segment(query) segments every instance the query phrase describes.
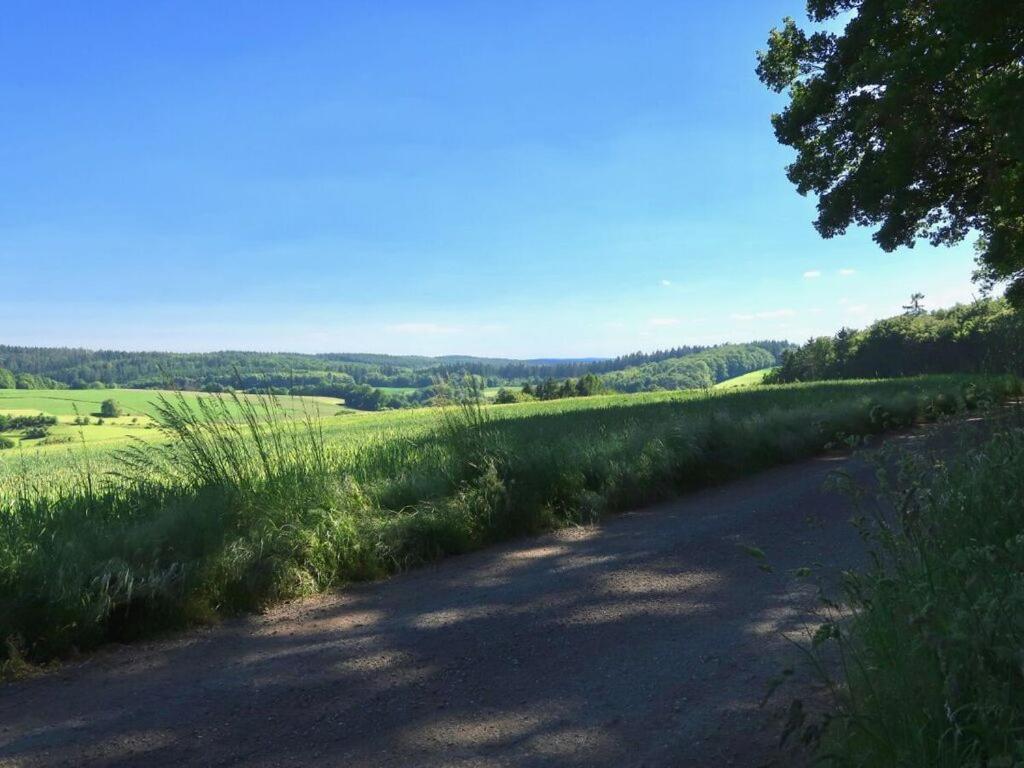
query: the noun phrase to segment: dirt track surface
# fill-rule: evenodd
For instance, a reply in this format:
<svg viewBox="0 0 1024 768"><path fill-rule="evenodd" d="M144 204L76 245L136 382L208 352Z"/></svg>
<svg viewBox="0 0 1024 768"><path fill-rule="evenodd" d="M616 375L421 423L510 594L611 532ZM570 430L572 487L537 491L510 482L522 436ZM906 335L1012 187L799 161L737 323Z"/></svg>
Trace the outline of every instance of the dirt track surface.
<svg viewBox="0 0 1024 768"><path fill-rule="evenodd" d="M787 703L810 682L759 709L768 681L797 656L784 634L799 635L814 618L815 590L789 573L816 560L843 568L862 558L847 499L822 487L828 473L841 468L869 478L862 463L833 455L776 469L745 480L608 520L597 527L570 530L496 547L393 578L160 641L109 649L36 678L0 687L0 765L38 766L459 766L753 766L790 764L793 758L776 749ZM767 553L775 573L764 573L741 545L757 545Z"/></svg>

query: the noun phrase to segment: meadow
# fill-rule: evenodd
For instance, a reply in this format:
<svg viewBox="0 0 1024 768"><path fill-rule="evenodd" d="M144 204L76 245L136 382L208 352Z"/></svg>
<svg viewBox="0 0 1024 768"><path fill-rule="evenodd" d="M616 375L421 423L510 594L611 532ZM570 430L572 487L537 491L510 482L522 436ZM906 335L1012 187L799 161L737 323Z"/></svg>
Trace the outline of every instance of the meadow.
<svg viewBox="0 0 1024 768"><path fill-rule="evenodd" d="M159 397L176 394L168 390L117 389L54 390L34 390L0 389L0 413L15 415L31 415L42 414L56 417L58 423L49 430L52 440L25 440L16 431L6 435L21 447L52 451L70 443L91 445L122 443L130 438L151 439L157 436L149 431L155 426L153 419ZM297 418L309 411L324 418L348 411L339 398L309 397L300 398L281 397L279 403L284 412ZM108 399L115 400L122 414L116 417L101 417L101 404ZM192 404L213 395L188 391L182 395ZM235 418L241 414L235 409ZM5 457L0 452L0 462Z"/></svg>
<svg viewBox="0 0 1024 768"><path fill-rule="evenodd" d="M730 389L754 386L762 384L767 374L774 369L770 368L765 368L746 373L720 382L714 385L714 389Z"/></svg>
<svg viewBox="0 0 1024 768"><path fill-rule="evenodd" d="M0 476L0 637L7 638L7 658L45 659L113 639L128 639L161 628L203 621L356 580L369 579L506 538L576 524L852 442L920 420L993 404L1020 391L1019 381L1009 377L936 376L901 380L836 382L712 391L600 396L494 406L469 403L444 408L320 417L285 406L286 398L172 396L148 414L162 439L127 443L117 450L96 446L77 459L74 451L25 454Z"/></svg>

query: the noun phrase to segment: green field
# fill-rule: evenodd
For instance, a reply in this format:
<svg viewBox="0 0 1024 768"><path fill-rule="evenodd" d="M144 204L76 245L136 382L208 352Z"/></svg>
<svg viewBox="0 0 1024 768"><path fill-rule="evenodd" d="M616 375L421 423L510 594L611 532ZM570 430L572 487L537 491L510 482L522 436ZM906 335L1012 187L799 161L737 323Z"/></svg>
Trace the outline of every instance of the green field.
<svg viewBox="0 0 1024 768"><path fill-rule="evenodd" d="M765 377L772 369L766 368L750 372L718 383L713 387L719 390L741 388L755 386L762 384Z"/></svg>
<svg viewBox="0 0 1024 768"><path fill-rule="evenodd" d="M0 452L0 506L16 484L28 483L52 494L77 485L86 470L100 478L119 469L116 453L136 440L155 442L163 438L152 417L155 412L153 404L159 395L179 396L171 392L120 389L75 391L63 390L0 390L0 413L48 414L58 416L59 424L51 429L53 436L67 435L71 442L41 445L39 440L19 440L17 432L5 433L19 443L17 448ZM376 412L348 410L332 398L298 398L282 397L278 401L287 416L301 419L307 410L317 413L325 436L331 444L354 446L370 441L414 439L437 427L437 409L423 408ZM509 419L582 410L644 406L653 403L687 400L703 396L698 392L662 392L630 395L610 395L524 403L489 407L495 419ZM102 401L112 396L126 412L125 416L83 426L73 424L76 413L94 415ZM189 403L216 396L187 392L179 394ZM233 404L221 397L234 410Z"/></svg>
<svg viewBox="0 0 1024 768"><path fill-rule="evenodd" d="M51 439L22 439L18 431L6 433L20 448L46 452L67 451L72 444L76 447L113 446L124 444L131 439L151 440L160 437L153 420L157 399L163 396L176 396L175 392L160 390L107 389L83 390L16 390L0 389L0 414L21 415L43 414L56 417L59 423L50 429ZM339 399L315 397L296 398L285 396L278 399L282 411L290 417L301 418L307 413L326 418L348 411ZM106 418L99 424L101 402L114 399L124 415L114 418ZM192 403L212 395L187 391L180 395ZM75 424L75 418L89 417L89 425ZM0 451L0 463L5 459L5 453Z"/></svg>
<svg viewBox="0 0 1024 768"><path fill-rule="evenodd" d="M1021 391L1016 378L937 376L887 381L862 381L740 388L714 393L689 392L599 396L496 406L472 406L326 416L318 425L287 418L295 409L268 420L259 417L259 401L243 399L233 406L252 419L195 418L196 399L185 395L161 420L165 433L178 439L145 443L128 464L107 443L76 450L7 451L0 472L0 634L31 658L44 658L101 642L253 608L270 602L384 574L509 537L582 522L798 458L922 419L986 406Z"/></svg>

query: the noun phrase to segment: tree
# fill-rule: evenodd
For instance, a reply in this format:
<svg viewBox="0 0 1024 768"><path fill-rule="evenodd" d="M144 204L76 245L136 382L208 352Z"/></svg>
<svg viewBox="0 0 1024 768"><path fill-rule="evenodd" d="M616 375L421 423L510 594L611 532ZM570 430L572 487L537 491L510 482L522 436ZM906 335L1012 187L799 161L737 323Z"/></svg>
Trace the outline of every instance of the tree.
<svg viewBox="0 0 1024 768"><path fill-rule="evenodd" d="M914 316L922 314L925 312L922 301L925 297L923 293L917 292L911 295L909 304L901 306L905 314Z"/></svg>
<svg viewBox="0 0 1024 768"><path fill-rule="evenodd" d="M808 15L815 24L854 12L842 33L802 30L790 17L770 33L767 50L758 53L758 75L773 91L789 90L789 105L772 119L778 141L797 150L797 157L786 172L801 194L815 193L818 197L817 229L825 238L844 233L851 224L879 225L873 239L887 252L925 237L933 244L954 244L977 232L978 278L987 288L1001 279L1010 281L1006 296L1024 305L1024 4L1019 0L807 0Z"/></svg>
<svg viewBox="0 0 1024 768"><path fill-rule="evenodd" d="M504 388L500 388L497 393L494 400L495 404L511 404L517 402L517 397L514 391Z"/></svg>
<svg viewBox="0 0 1024 768"><path fill-rule="evenodd" d="M605 388L600 378L593 373L587 373L576 382L576 394L580 396L591 396L604 392Z"/></svg>
<svg viewBox="0 0 1024 768"><path fill-rule="evenodd" d="M106 418L114 418L122 415L122 410L114 399L106 399L101 403L100 412L100 416Z"/></svg>
<svg viewBox="0 0 1024 768"><path fill-rule="evenodd" d="M16 382L14 374L10 371L0 367L0 389L14 389L16 386Z"/></svg>

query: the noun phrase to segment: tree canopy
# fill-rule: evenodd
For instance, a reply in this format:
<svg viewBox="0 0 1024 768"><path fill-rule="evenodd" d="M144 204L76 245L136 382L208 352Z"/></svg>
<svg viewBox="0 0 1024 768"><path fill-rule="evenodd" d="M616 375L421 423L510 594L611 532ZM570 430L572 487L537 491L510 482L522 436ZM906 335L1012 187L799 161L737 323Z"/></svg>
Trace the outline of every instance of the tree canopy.
<svg viewBox="0 0 1024 768"><path fill-rule="evenodd" d="M829 379L890 377L940 373L1024 373L1024 312L1014 310L1005 299L990 299L934 311L915 311L880 320L863 330L842 329L833 337L811 338L803 347L782 353L782 365L768 376L768 384Z"/></svg>
<svg viewBox="0 0 1024 768"><path fill-rule="evenodd" d="M827 24L810 32L789 18L770 34L767 50L759 52L758 77L775 92L789 91L789 105L772 119L778 141L797 150L797 158L786 171L800 193L818 195L817 229L825 238L844 233L851 224L878 225L873 239L888 252L924 237L934 244L955 244L974 232L978 234L979 279L988 284L1008 280L1007 296L1024 305L1024 3L1019 0L807 0L810 22ZM850 16L841 34L827 30Z"/></svg>
<svg viewBox="0 0 1024 768"><path fill-rule="evenodd" d="M697 389L709 387L717 383L753 371L776 365L776 356L761 346L752 345L724 345L683 357L654 362L604 374L601 378L605 387L622 392L634 392L660 390Z"/></svg>

